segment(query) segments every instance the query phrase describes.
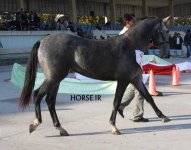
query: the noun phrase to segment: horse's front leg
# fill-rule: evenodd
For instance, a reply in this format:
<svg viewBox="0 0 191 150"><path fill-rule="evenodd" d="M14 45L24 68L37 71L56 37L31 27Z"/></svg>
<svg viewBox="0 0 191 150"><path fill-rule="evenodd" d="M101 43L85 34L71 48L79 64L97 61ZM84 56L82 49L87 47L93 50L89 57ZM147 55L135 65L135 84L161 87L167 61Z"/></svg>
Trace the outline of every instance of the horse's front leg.
<svg viewBox="0 0 191 150"><path fill-rule="evenodd" d="M163 114L156 105L152 97L149 93L147 89L143 83L142 80L141 76L140 78L138 78L134 79L132 84L133 84L142 95L150 105L151 105L155 112L158 117L162 119L163 122L168 122L171 120Z"/></svg>
<svg viewBox="0 0 191 150"><path fill-rule="evenodd" d="M117 128L115 124L116 122L116 118L117 112L121 103L122 98L128 84L127 82L123 81L119 81L118 80L117 85L114 101L113 104L113 108L112 113L110 118L110 122L112 130L112 134L118 135L121 134Z"/></svg>

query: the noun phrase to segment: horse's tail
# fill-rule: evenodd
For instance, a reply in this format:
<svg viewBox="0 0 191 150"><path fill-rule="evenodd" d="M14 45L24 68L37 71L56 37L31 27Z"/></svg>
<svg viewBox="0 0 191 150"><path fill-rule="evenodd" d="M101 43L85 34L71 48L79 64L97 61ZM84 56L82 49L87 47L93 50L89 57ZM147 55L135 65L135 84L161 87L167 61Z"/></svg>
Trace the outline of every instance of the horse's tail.
<svg viewBox="0 0 191 150"><path fill-rule="evenodd" d="M34 88L36 76L37 66L38 59L37 56L38 49L40 45L40 41L39 41L35 43L33 47L27 63L25 78L24 84L21 94L19 102L19 106L20 108L25 109L29 104L31 99L32 91Z"/></svg>

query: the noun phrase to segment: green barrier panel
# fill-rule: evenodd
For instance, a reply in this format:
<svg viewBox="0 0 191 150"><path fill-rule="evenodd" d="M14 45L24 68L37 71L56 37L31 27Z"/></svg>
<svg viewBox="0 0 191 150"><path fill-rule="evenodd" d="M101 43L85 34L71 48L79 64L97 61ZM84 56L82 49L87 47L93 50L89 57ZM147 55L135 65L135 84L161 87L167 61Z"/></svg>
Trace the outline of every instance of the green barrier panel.
<svg viewBox="0 0 191 150"><path fill-rule="evenodd" d="M157 56L153 55L144 55L143 58L143 63L149 63L153 61L156 61L157 64L169 65L172 64L164 60Z"/></svg>
<svg viewBox="0 0 191 150"><path fill-rule="evenodd" d="M116 81L98 81L94 82L82 81L77 79L69 78L65 78L61 83L59 87L59 93L74 94L97 94L101 95L110 94L115 94L117 83ZM24 83L25 76L25 72L26 68L25 67L15 63L13 66L11 79L11 83L12 83L20 88L22 88ZM35 89L39 87L42 83L44 80L44 74L39 71L38 70L35 85Z"/></svg>

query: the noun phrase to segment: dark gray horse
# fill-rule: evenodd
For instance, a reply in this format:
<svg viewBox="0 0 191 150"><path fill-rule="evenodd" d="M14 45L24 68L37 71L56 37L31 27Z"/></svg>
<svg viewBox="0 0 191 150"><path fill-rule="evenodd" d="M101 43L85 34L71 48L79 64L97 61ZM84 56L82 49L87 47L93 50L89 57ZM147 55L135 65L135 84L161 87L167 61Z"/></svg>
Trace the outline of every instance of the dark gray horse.
<svg viewBox="0 0 191 150"><path fill-rule="evenodd" d="M59 130L61 135L69 135L65 129L61 125L58 119L55 108L56 97L60 82L66 77L70 69L71 69L81 74L95 79L104 80L112 80L117 81L117 86L114 100L112 113L110 119L110 123L112 127L112 134L120 134L115 125L116 115L124 93L129 83L134 85L151 105L158 117L159 117L165 122L170 121L170 119L164 115L158 108L154 102L153 98L151 97L142 81L142 69L136 61L135 54L135 49L145 50L151 38L155 44L159 46L166 41L165 37L167 37L167 30L161 18L153 17L155 18L148 18L141 21L131 29L124 34L116 37L105 40L90 40L70 35L64 34L50 35L35 44L31 52L31 54L28 60L24 85L20 99L20 107L24 109L30 102L31 97L35 82L37 66L38 61L45 75L45 79L41 86L36 90L34 91L33 95L35 107L36 118L29 128L30 133L35 130L42 121L40 104L43 97L46 95L46 101L55 127Z"/></svg>

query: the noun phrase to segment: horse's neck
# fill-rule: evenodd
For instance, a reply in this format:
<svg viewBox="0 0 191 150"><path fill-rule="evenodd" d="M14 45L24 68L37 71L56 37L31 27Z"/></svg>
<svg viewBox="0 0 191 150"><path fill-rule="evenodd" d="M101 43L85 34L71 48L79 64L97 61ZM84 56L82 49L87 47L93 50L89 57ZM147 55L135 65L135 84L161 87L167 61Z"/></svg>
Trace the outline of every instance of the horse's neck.
<svg viewBox="0 0 191 150"><path fill-rule="evenodd" d="M137 48L135 48L143 51L146 50L149 43L149 41L151 37L153 28L156 26L156 21L154 22L149 23L151 24L146 24L142 23L138 25L134 28L133 29L128 31L128 34L132 41L134 41L134 45L135 44Z"/></svg>
<svg viewBox="0 0 191 150"><path fill-rule="evenodd" d="M139 33L139 35L135 33L136 34L129 34L127 31L124 35L124 41L126 41L126 47L127 45L129 50L133 50L137 49L140 50L144 50L144 46L147 45L144 43L146 43L145 39L140 38L142 37Z"/></svg>
<svg viewBox="0 0 191 150"><path fill-rule="evenodd" d="M131 35L133 36L130 35L135 44L137 48L137 49L142 50L146 49L145 48L148 44L148 43L150 36L150 32L146 29L145 31L143 28L142 32L136 32L135 30L134 34Z"/></svg>
<svg viewBox="0 0 191 150"><path fill-rule="evenodd" d="M128 50L133 50L137 49L137 47L133 39L130 39L132 38L128 35L127 31L124 35L125 38L124 39L125 42L123 43L126 43L125 46L128 47Z"/></svg>

